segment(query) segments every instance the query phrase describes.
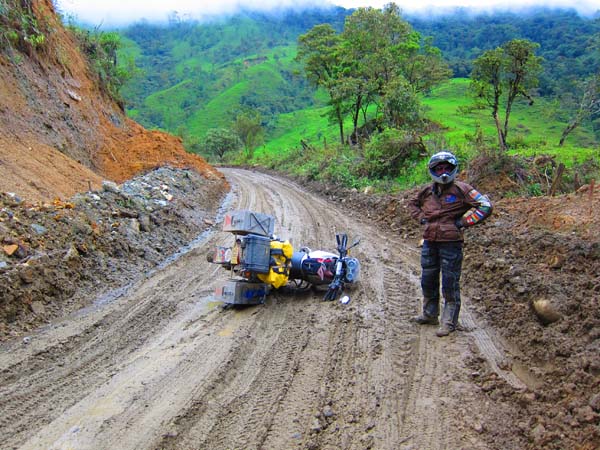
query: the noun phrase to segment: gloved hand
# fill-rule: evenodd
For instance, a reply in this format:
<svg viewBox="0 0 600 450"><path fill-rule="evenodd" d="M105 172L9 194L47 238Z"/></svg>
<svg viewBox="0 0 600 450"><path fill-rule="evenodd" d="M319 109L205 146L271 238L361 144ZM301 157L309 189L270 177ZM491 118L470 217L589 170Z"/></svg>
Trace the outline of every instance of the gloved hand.
<svg viewBox="0 0 600 450"><path fill-rule="evenodd" d="M465 227L464 222L463 224L462 218L459 218L455 220L455 224L456 226L459 230Z"/></svg>

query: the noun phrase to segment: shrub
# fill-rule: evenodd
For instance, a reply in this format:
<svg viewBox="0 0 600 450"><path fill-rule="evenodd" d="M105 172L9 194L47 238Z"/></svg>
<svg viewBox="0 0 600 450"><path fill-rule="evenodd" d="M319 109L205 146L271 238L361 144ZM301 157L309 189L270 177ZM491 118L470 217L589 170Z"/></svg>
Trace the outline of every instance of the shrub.
<svg viewBox="0 0 600 450"><path fill-rule="evenodd" d="M71 25L68 27L77 39L80 49L87 58L91 68L98 78L100 85L109 96L114 100L124 109L123 101L120 91L125 82L131 78L132 74L132 67L126 68L118 64L117 56L117 52L121 45L120 37L118 33L114 32L107 33L96 30L93 32Z"/></svg>
<svg viewBox="0 0 600 450"><path fill-rule="evenodd" d="M12 0L0 0L0 49L13 47L19 50L30 54L34 51L44 48L47 41L46 35L48 32L47 27L43 26L34 15L29 2L19 2Z"/></svg>
<svg viewBox="0 0 600 450"><path fill-rule="evenodd" d="M377 135L366 145L364 153L364 160L359 168L359 174L365 175L372 178L393 177L397 176L402 172L402 168L412 162L418 159L420 155L427 152L420 136L410 132L389 128Z"/></svg>
<svg viewBox="0 0 600 450"><path fill-rule="evenodd" d="M204 146L205 154L217 156L220 162L222 161L226 153L237 152L243 147L243 145L238 135L230 129L220 128L208 130L205 139Z"/></svg>

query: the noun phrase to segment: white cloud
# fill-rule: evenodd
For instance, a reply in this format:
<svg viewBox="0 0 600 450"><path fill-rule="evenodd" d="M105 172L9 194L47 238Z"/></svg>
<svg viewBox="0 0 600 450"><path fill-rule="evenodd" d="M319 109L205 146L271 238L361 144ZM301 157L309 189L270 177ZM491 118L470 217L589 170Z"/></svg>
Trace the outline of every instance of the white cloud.
<svg viewBox="0 0 600 450"><path fill-rule="evenodd" d="M180 17L187 17L195 19L200 19L217 15L234 13L242 9L262 11L267 11L284 8L296 8L322 6L327 3L316 0L224 0L214 1L174 0L167 1L163 0L104 0L100 2L90 2L83 0L57 0L58 10L65 14L74 16L76 20L96 25L101 24L119 25L137 20L144 19L151 21L166 21L170 13L177 12Z"/></svg>
<svg viewBox="0 0 600 450"><path fill-rule="evenodd" d="M424 7L419 8L417 5L416 10L432 10L441 7L447 7L457 6L458 2L462 6L477 10L520 10L531 7L550 7L573 8L586 15L592 14L600 10L600 0L503 0L487 0L483 1L477 0L435 0L435 2L423 2ZM406 2L408 4L413 2Z"/></svg>
<svg viewBox="0 0 600 450"><path fill-rule="evenodd" d="M243 8L253 10L266 11L281 8L300 8L308 6L325 6L330 3L349 8L368 6L380 8L391 0L261 0L207 0L203 1L191 0L107 0L90 2L85 0L57 0L59 10L64 13L73 15L78 20L95 25L120 25L144 18L150 21L166 21L169 14L175 11L181 16L200 19L215 15L233 13ZM530 6L543 6L575 8L582 14L590 15L600 10L600 0L395 0L404 12L439 12L455 6L464 6L479 10L500 9L519 9Z"/></svg>

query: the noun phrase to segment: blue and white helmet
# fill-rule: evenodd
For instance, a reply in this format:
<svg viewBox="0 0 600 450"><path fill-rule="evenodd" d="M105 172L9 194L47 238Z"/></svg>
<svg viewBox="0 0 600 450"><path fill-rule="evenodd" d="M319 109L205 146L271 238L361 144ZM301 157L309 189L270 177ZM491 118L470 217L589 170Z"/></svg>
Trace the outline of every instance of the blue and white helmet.
<svg viewBox="0 0 600 450"><path fill-rule="evenodd" d="M458 160L453 154L447 151L442 151L433 155L430 159L428 165L430 175L435 183L448 184L453 182L458 172ZM436 167L445 162L449 167L444 171L435 170Z"/></svg>

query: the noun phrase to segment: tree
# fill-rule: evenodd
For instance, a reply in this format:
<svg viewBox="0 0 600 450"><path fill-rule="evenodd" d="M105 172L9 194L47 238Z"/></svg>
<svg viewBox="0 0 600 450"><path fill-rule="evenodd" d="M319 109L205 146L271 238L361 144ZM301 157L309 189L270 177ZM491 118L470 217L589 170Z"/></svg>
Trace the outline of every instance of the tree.
<svg viewBox="0 0 600 450"><path fill-rule="evenodd" d="M298 49L296 60L303 63L306 76L310 83L315 86L324 88L328 93L333 111L332 116L338 125L341 143L344 144L344 136L343 91L337 88L336 83L341 66L340 49L340 38L330 24L322 24L315 26L305 34L300 36L298 40Z"/></svg>
<svg viewBox="0 0 600 450"><path fill-rule="evenodd" d="M261 123L262 119L259 113L255 111L249 111L238 114L232 126L233 131L237 134L243 145L248 158L252 157L255 148L262 143L263 137L263 128Z"/></svg>
<svg viewBox="0 0 600 450"><path fill-rule="evenodd" d="M441 50L432 45L432 37L425 37L423 41L420 51L409 60L404 74L407 80L416 92L427 92L434 86L447 79L453 74L447 62L443 59Z"/></svg>
<svg viewBox="0 0 600 450"><path fill-rule="evenodd" d="M503 92L502 73L503 50L500 47L495 49L486 51L474 61L471 76L472 81L471 88L474 90L476 97L487 103L492 109L491 114L494 120L497 130L500 149L505 150L506 146L499 117L500 101Z"/></svg>
<svg viewBox="0 0 600 450"><path fill-rule="evenodd" d="M396 4L390 3L381 10L373 8L359 8L347 18L342 34L338 36L330 25L317 25L299 39L298 61L303 62L307 78L315 85L327 89L332 107L331 117L339 123L341 143L345 143L343 130L345 117L349 115L353 126L353 135L357 134L359 117L367 123L367 112L372 105L377 105L376 114L391 114L384 119L389 124L417 123L411 119L399 117L404 113L400 105L407 107L410 102L411 108L405 110L410 116L420 109L414 106L414 101L418 101L416 94L424 91L449 76L450 72L438 49L432 46L430 40L425 40L425 46L421 46L422 37L401 16L401 11ZM397 99L391 97L399 95Z"/></svg>
<svg viewBox="0 0 600 450"><path fill-rule="evenodd" d="M580 99L577 111L567 126L563 131L560 139L559 146L562 147L568 135L578 127L585 120L600 115L600 73L587 79L583 84L581 99Z"/></svg>
<svg viewBox="0 0 600 450"><path fill-rule="evenodd" d="M380 102L385 90L385 86L400 74L409 48L414 48L410 42L413 33L409 24L402 19L399 8L391 2L381 10L373 8L360 8L347 18L342 36L341 52L343 64L342 78L338 81L345 86L345 96L352 119L355 135L357 131L359 115L363 110L363 116L366 121L366 112L371 104L375 102Z"/></svg>
<svg viewBox="0 0 600 450"><path fill-rule="evenodd" d="M222 162L225 153L239 151L243 145L238 135L233 130L222 128L217 128L215 129L211 129L207 131L204 144L205 153L216 155Z"/></svg>
<svg viewBox="0 0 600 450"><path fill-rule="evenodd" d="M413 88L408 81L401 77L397 77L386 85L383 95L383 100L384 116L387 120L389 125L399 129L405 127L412 128L416 128L419 124L421 117L420 111L421 109L418 97Z"/></svg>
<svg viewBox="0 0 600 450"><path fill-rule="evenodd" d="M471 75L472 87L476 96L486 102L492 109L492 115L497 129L500 149L506 151L510 116L514 102L519 95L528 99L530 105L533 104L533 99L529 91L537 85L538 76L541 71L541 64L542 58L535 56L535 51L540 45L528 40L518 39L513 39L502 46L485 52L474 61ZM504 124L500 122L499 113L500 105L503 94L505 99L504 112Z"/></svg>
<svg viewBox="0 0 600 450"><path fill-rule="evenodd" d="M505 140L508 134L508 127L510 115L514 101L519 94L528 99L531 106L533 103L533 99L529 93L529 90L537 86L538 80L538 76L541 71L541 64L542 58L535 56L536 49L539 48L539 44L527 40L517 39L513 39L504 45L504 49L506 57L506 79L508 86L503 133Z"/></svg>

